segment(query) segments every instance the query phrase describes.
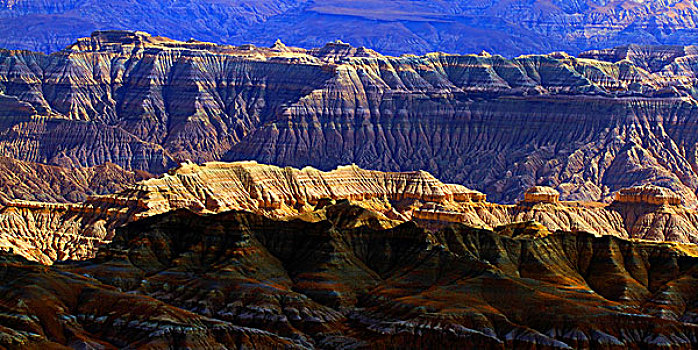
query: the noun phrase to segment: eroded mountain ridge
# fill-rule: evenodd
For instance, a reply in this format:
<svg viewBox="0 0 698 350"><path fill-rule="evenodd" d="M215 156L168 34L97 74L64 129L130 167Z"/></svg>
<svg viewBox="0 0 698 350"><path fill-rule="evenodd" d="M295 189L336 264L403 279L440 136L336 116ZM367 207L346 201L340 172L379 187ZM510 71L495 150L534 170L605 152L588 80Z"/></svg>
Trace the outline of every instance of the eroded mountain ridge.
<svg viewBox="0 0 698 350"><path fill-rule="evenodd" d="M435 54L393 57L338 42L311 50L287 47L279 41L269 49L246 45L234 47L194 41L180 42L136 32L98 32L52 55L20 51L0 52L1 152L20 160L69 167L89 167L111 162L125 169L162 173L180 161L255 160L269 164L300 167L309 165L325 171L350 162L366 168L390 171L425 170L445 181L480 190L497 202L515 202L529 186L544 185L556 188L565 200L612 200L612 194L622 188L649 183L669 188L682 195L684 204L695 205L698 186L696 151L695 47L670 46L631 46L587 52L575 57L560 53L506 59L500 56Z"/></svg>
<svg viewBox="0 0 698 350"><path fill-rule="evenodd" d="M356 205L370 213L348 221L337 219L345 227L364 225L378 229L390 228L410 220L434 231L454 223L489 229L520 223L536 223L539 232L569 231L590 233L598 236L609 235L623 238L698 244L698 212L682 205L680 196L665 188L653 186L638 186L619 191L613 203L559 201L559 192L549 187L535 186L526 192L523 200L514 205L490 203L483 194L460 185L445 184L426 172L383 172L361 169L355 165L339 167L327 173L308 167L303 169L283 168L251 162L222 163L215 162L203 164L185 163L161 177L142 181L113 194L94 196L76 204L17 201L10 202L0 210L0 248L46 264L64 260L81 260L94 256L99 248L112 240L118 226L183 208L204 215L240 210L285 220L320 221L334 215L325 208L334 205Z"/></svg>
<svg viewBox="0 0 698 350"><path fill-rule="evenodd" d="M558 232L553 234L532 224L520 224L489 230L456 225L432 233L408 222L389 229L373 228L360 218L371 214L362 208L341 204L327 206L328 217L316 222L274 220L254 213L233 211L204 217L182 209L146 218L120 228L111 244L102 248L94 260L43 266L0 252L0 336L0 346L32 348L46 347L155 348L250 347L259 349L372 348L525 348L548 349L596 348L616 349L668 347L688 350L697 345L696 248L676 244L632 242L609 236L598 237L585 233Z"/></svg>

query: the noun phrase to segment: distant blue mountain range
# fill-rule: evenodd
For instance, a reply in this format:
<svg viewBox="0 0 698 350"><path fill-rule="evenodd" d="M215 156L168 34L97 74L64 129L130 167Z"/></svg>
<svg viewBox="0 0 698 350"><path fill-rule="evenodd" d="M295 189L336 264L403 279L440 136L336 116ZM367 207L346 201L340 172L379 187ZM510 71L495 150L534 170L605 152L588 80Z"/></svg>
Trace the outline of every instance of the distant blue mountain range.
<svg viewBox="0 0 698 350"><path fill-rule="evenodd" d="M50 52L58 50L98 29L125 29L140 30L181 40L192 38L220 43L270 45L277 39L294 46L317 47L337 39L359 46L370 47L384 54L397 55L405 53L421 54L432 51L471 53L485 50L508 56L556 51L575 53L584 50L632 43L651 44L692 44L697 42L698 1L694 0L585 0L327 0L319 1L297 0L56 0L0 0L0 47Z"/></svg>

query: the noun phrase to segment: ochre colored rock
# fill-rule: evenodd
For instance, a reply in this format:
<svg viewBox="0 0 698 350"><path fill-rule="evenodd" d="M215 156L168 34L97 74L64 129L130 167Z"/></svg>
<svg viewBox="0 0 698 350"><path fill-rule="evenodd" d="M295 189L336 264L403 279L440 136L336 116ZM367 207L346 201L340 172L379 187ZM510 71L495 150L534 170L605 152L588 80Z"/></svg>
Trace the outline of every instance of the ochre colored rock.
<svg viewBox="0 0 698 350"><path fill-rule="evenodd" d="M12 201L0 210L0 248L11 249L27 258L45 263L69 259L83 259L93 256L98 246L111 241L116 228L126 223L178 209L186 209L205 214L236 210L244 210L275 218L298 219L313 222L330 219L333 215L325 209L329 204L344 202L368 209L376 214L345 222L343 228L367 225L376 228L388 228L414 219L426 228L437 229L453 222L489 229L508 224L533 221L538 222L551 232L560 230L659 241L698 243L698 212L680 205L658 205L645 194L632 201L617 201L610 205L601 203L556 201L555 189L538 187L528 191L527 199L516 205L488 203L483 194L458 185L444 184L426 172L381 172L362 169L354 165L340 167L327 173L308 167L303 169L283 168L251 162L220 163L216 162L199 165L188 162L160 177L141 181L113 194L89 197L85 202L70 205L25 201ZM659 193L668 198L677 198L668 189L653 189L650 193ZM627 194L637 189L621 192ZM334 222L344 222L340 217Z"/></svg>
<svg viewBox="0 0 698 350"><path fill-rule="evenodd" d="M188 162L160 177L139 182L113 194L89 197L86 201L73 205L23 201L11 201L0 212L0 230L3 234L0 245L4 250L11 249L28 258L46 263L57 260L84 259L94 254L96 245L107 242L112 238L114 228L128 222L182 208L203 213L216 213L231 210L245 210L275 217L287 217L312 212L325 206L327 201L350 200L375 211L380 215L377 226L391 226L411 219L410 208L392 207L392 202L476 203L485 201L485 195L458 185L445 185L427 172L382 172L365 170L353 165L340 167L333 171L323 172L308 167L303 169L283 168L249 162L223 163L217 162L200 165ZM305 216L310 221L313 215L323 218L327 215L323 212Z"/></svg>
<svg viewBox="0 0 698 350"><path fill-rule="evenodd" d="M103 208L115 205L127 207L139 216L149 216L180 208L206 212L219 212L229 210L239 210L260 211L272 216L282 216L310 210L322 200L339 200L368 201L372 200L393 201L413 200L429 202L477 202L486 200L484 195L459 185L445 185L425 171L409 172L383 172L364 170L356 166L342 166L330 172L324 172L308 167L303 169L283 168L250 162L221 163L215 162L201 165L186 162L162 177L143 181L115 194L90 197L84 205Z"/></svg>
<svg viewBox="0 0 698 350"><path fill-rule="evenodd" d="M623 189L617 192L615 201L621 203L636 203L652 205L670 205L677 206L682 204L681 197L665 187L661 187L649 185L641 186Z"/></svg>
<svg viewBox="0 0 698 350"><path fill-rule="evenodd" d="M544 186L534 186L527 190L524 194L524 202L533 203L558 203L560 195L558 191L550 187Z"/></svg>

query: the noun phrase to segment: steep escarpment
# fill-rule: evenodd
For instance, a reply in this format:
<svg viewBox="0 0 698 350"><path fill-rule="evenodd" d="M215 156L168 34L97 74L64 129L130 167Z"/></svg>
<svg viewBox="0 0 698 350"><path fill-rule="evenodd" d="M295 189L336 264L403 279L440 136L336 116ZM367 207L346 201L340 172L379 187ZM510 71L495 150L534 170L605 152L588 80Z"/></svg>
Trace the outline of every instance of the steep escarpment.
<svg viewBox="0 0 698 350"><path fill-rule="evenodd" d="M698 305L696 298L698 260L690 247L675 244L632 242L608 236L599 238L585 233L550 232L532 224L520 224L492 231L456 225L431 233L409 222L390 229L345 228L328 219L313 223L301 221L276 221L256 214L236 212L201 216L183 209L134 222L119 230L112 243L102 249L96 258L83 262L41 267L3 253L0 262L0 315L3 346L17 347L71 345L139 346L210 347L246 344L258 348L336 348L340 347L431 348L510 348L517 347L556 348L646 348L664 346L687 349L696 346Z"/></svg>
<svg viewBox="0 0 698 350"><path fill-rule="evenodd" d="M457 182L487 193L491 200L510 202L519 197L526 188L541 184L558 188L567 200L608 200L613 192L625 187L646 183L661 184L681 193L688 204L695 204L696 175L691 166L695 147L690 125L695 117L695 103L679 98L629 96L625 98L609 98L597 95L600 86L570 71L570 79L544 88L537 84L526 85L531 76L509 76L520 81L502 82L503 77L493 73L474 81L465 81L462 88L438 74L444 67L436 63L432 67L403 74L424 75L408 84L425 84L414 95L401 93L403 81L396 79L394 89L381 90L336 98L331 95L321 95L302 100L304 106L295 110L297 123L282 121L260 129L233 146L229 156L235 159L256 159L267 163L299 166L308 162L322 169L337 163L354 162L359 165L379 169L423 169L446 181ZM352 80L356 86L363 81L394 74L388 70L365 74L369 69L367 62L355 71L349 70L343 81ZM537 94L541 88L549 90L536 97L502 96L493 98L492 91L502 90L506 93ZM342 128L338 128L336 117L322 113L305 113L314 110L336 110L341 105ZM483 71L491 61L473 59L460 64L467 66L482 64ZM521 66L505 67L519 73L525 69L526 59L522 59ZM408 59L400 59L384 67L399 66ZM536 78L545 81L558 73L551 69L548 77ZM383 86L387 81L377 79L376 85Z"/></svg>
<svg viewBox="0 0 698 350"><path fill-rule="evenodd" d="M694 211L678 205L680 197L665 188L650 186L640 186L622 190L617 193L616 199L609 208L622 215L625 226L631 237L663 241L679 241L696 243L695 233L698 220Z"/></svg>
<svg viewBox="0 0 698 350"><path fill-rule="evenodd" d="M461 202L477 202L485 200L485 195L458 185L444 184L425 171L407 172L385 172L365 170L354 165L341 167L329 172L324 172L308 167L300 170L292 168L282 168L250 162L197 164L184 163L163 177L144 181L115 194L94 197L87 201L88 205L105 207L112 203L124 206L136 211L141 216L149 216L180 208L186 208L208 212L219 212L229 210L265 211L268 215L281 216L310 210L324 200L384 201L388 202L409 201L442 202L454 201Z"/></svg>
<svg viewBox="0 0 698 350"><path fill-rule="evenodd" d="M524 199L515 205L502 205L487 203L468 203L452 205L428 204L413 213L413 218L428 221L459 222L472 226L489 228L520 222L535 221L552 231L562 230L653 241L667 241L689 243L698 243L698 212L681 205L681 197L667 188L648 185L626 188L617 192L614 201L609 204L580 201L559 201L559 192L549 187L537 186L526 191Z"/></svg>
<svg viewBox="0 0 698 350"><path fill-rule="evenodd" d="M6 95L23 95L35 111L35 118L5 118L3 127L7 141L2 146L3 153L22 159L65 166L92 166L111 161L126 168L163 172L173 165L173 159L212 160L221 158L233 143L238 141L253 128L272 116L280 114L281 106L293 102L331 77L332 68L319 65L313 57L300 52L296 61L284 51L272 51L269 55L244 48L223 47L199 42L182 43L163 38L154 38L139 32L106 32L78 42L62 54L48 56L9 51L1 60L0 66L12 71L3 79L2 90Z"/></svg>
<svg viewBox="0 0 698 350"><path fill-rule="evenodd" d="M561 192L563 200L612 201L614 191L643 184L661 185L680 194L685 205L695 205L698 182L696 150L695 48L689 47L652 47L636 46L585 53L578 58L561 53L506 59L500 56L435 54L391 57L340 42L309 50L290 47L279 42L269 48L219 45L192 40L183 42L137 32L99 31L50 56L24 51L1 51L0 65L0 152L21 160L70 167L89 167L111 162L125 169L162 173L180 161L251 160L282 166L310 166L327 171L345 163L385 171L428 171L444 181L461 184L487 194L492 201L513 203L532 185L550 186Z"/></svg>

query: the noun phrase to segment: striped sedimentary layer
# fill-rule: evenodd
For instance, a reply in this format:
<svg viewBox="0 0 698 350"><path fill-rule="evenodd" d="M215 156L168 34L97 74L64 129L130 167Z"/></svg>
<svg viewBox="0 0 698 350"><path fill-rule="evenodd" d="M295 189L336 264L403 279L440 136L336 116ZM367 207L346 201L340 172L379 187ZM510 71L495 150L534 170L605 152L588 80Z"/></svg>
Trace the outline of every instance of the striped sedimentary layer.
<svg viewBox="0 0 698 350"><path fill-rule="evenodd" d="M404 222L411 218L411 207L401 210L392 206L391 202L432 202L436 203L459 202L480 202L485 200L485 195L460 185L444 184L426 172L384 172L365 170L353 165L340 167L331 172L322 172L312 168L297 169L263 165L252 162L198 164L185 163L161 177L142 181L114 194L91 197L79 204L55 204L30 201L13 201L3 208L0 214L0 230L3 234L2 248L13 250L32 259L47 263L56 260L85 258L95 253L95 245L110 241L114 228L127 222L182 208L202 213L216 213L231 210L245 210L273 217L285 217L311 212L337 200L355 201L378 212L385 222Z"/></svg>
<svg viewBox="0 0 698 350"><path fill-rule="evenodd" d="M447 204L429 203L414 211L413 218L427 221L446 222L460 222L473 226L490 228L517 222L536 221L542 224L551 231L581 231L595 234L656 241L668 241L690 243L698 243L698 214L695 210L681 205L681 197L669 189L650 185L644 185L622 189L616 193L614 201L610 204L581 201L560 201L558 192L550 187L536 186L527 191L523 200L514 205L504 205L485 202L475 203L451 203Z"/></svg>
<svg viewBox="0 0 698 350"><path fill-rule="evenodd" d="M522 56L511 60L497 55L454 55L438 53L416 56L391 57L339 42L310 50L288 47L279 42L269 48L219 45L195 41L182 42L138 32L97 32L52 55L20 51L0 51L0 153L23 160L69 167L89 167L112 161L124 169L162 173L182 161L256 160L268 164L330 170L346 163L383 171L425 170L446 182L460 184L479 190L496 202L515 203L527 188L537 185L553 186L565 200L611 201L619 189L644 184L660 185L680 194L684 204L695 205L698 186L697 157L696 48L636 46L587 52L575 57L560 53Z"/></svg>
<svg viewBox="0 0 698 350"><path fill-rule="evenodd" d="M343 200L363 201L374 199L388 201L414 200L428 202L469 201L485 201L485 195L460 185L444 184L425 171L405 172L385 172L365 170L354 165L341 167L329 172L324 172L308 167L300 170L288 167L283 168L249 162L219 163L198 164L186 163L162 177L144 181L115 194L90 198L86 204L102 207L112 203L137 208L146 216L181 208L213 212L232 210L266 211L271 215L284 215L306 210L315 206L322 200Z"/></svg>
<svg viewBox="0 0 698 350"><path fill-rule="evenodd" d="M559 201L557 191L548 187L536 187L529 190L524 200L513 206L487 202L484 194L466 188L460 185L445 184L426 172L382 172L362 169L354 165L340 167L327 173L308 167L303 169L283 168L251 162L220 163L214 162L204 164L184 163L161 177L142 181L114 194L94 196L78 204L54 204L25 201L13 201L0 210L1 247L45 263L68 259L83 259L94 255L96 248L112 239L115 228L130 222L179 209L187 209L204 215L233 210L243 210L277 218L317 221L327 217L326 206L347 200L376 214L368 219L377 227L392 227L402 222L415 220L427 227L439 227L456 222L477 227L492 228L513 223L535 221L552 232L560 230L660 241L698 243L698 213L677 203L676 196L665 189L649 186L627 189L618 193L618 199L611 204Z"/></svg>

